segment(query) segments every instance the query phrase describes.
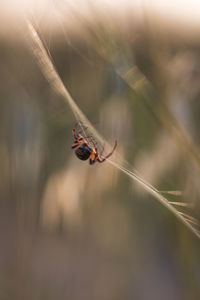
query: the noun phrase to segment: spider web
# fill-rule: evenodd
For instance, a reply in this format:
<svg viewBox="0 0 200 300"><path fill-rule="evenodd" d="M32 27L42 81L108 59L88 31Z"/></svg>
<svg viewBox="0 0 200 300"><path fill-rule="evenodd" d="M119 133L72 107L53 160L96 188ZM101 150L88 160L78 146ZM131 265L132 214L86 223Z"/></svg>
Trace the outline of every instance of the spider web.
<svg viewBox="0 0 200 300"><path fill-rule="evenodd" d="M112 148L94 127L77 105L63 83L54 66L45 48L34 27L28 19L26 19L26 23L28 31L27 43L41 70L43 74L49 83L51 87L58 95L62 97L65 102L69 105L77 121L84 132L84 127L88 127L90 131L98 142L102 145ZM179 201L175 202L171 202L165 197L157 189L142 178L137 171L132 169L134 168L116 152L115 155L108 159L108 162L131 178L140 185L150 194L160 202L164 206L170 211L191 231L200 239L200 233L197 227L199 223L196 219L185 213L176 208L179 207L185 207L188 205L186 203Z"/></svg>
<svg viewBox="0 0 200 300"><path fill-rule="evenodd" d="M91 133L88 136L87 132L89 131L89 128L84 126L80 121L75 124L75 129L76 133L80 133L78 134L83 138L84 142L85 142L92 148L94 148L95 145L97 148L99 152L100 148L102 150L98 153L100 157L104 158L103 154L104 146L100 145L98 145L98 143L94 137Z"/></svg>

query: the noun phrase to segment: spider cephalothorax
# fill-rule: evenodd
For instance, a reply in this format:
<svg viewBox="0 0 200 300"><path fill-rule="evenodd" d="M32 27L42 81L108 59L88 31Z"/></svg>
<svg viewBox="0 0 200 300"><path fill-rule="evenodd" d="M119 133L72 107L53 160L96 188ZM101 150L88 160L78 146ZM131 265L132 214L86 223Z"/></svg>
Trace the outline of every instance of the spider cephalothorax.
<svg viewBox="0 0 200 300"><path fill-rule="evenodd" d="M79 123L76 123L72 131L75 140L73 146L72 144L72 149L75 149L75 153L78 158L82 160L86 160L89 159L89 163L92 165L93 164L97 161L100 163L104 162L107 158L111 156L115 149L117 145L117 143L115 140L115 144L113 150L107 155L103 157L102 155L103 151L102 149L100 156L98 150L94 141L94 140L91 135L89 136L82 136L81 134L83 131L84 133L87 128L88 127L85 127L81 130L77 132L76 133L76 128L78 124Z"/></svg>

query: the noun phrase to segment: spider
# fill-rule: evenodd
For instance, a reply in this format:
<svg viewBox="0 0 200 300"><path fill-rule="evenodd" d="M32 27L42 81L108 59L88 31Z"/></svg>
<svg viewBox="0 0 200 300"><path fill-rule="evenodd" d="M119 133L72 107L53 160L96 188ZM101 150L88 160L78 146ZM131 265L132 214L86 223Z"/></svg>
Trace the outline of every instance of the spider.
<svg viewBox="0 0 200 300"><path fill-rule="evenodd" d="M115 141L115 144L111 152L105 156L103 158L102 155L104 148L102 150L99 156L98 150L96 146L96 144L93 139L90 139L88 142L88 138L92 138L92 135L84 137L80 134L88 128L86 127L85 127L81 130L77 132L76 133L76 128L78 124L79 123L76 123L73 128L72 132L74 137L74 144L72 144L72 149L75 149L75 153L78 158L82 160L87 160L89 157L89 161L90 165L94 164L96 162L102 163L103 162L112 155L117 145L117 141Z"/></svg>

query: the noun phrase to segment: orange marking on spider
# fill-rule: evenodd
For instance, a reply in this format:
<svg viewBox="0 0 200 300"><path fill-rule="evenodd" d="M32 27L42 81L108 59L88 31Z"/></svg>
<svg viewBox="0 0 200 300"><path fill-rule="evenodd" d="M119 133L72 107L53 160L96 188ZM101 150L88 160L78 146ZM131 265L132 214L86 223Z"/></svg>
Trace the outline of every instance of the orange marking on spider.
<svg viewBox="0 0 200 300"><path fill-rule="evenodd" d="M76 123L72 131L74 138L74 144L72 144L72 149L75 149L75 153L78 158L82 160L86 160L89 159L90 166L96 162L102 163L103 162L112 155L117 146L117 142L116 140L113 148L111 152L105 156L101 156L104 150L104 146L99 156L98 150L96 146L96 142L93 141L93 139L88 140L89 138L93 138L92 135L87 136L85 137L80 134L88 128L86 127L85 127L81 130L77 132L76 133L76 128L78 124L79 123Z"/></svg>

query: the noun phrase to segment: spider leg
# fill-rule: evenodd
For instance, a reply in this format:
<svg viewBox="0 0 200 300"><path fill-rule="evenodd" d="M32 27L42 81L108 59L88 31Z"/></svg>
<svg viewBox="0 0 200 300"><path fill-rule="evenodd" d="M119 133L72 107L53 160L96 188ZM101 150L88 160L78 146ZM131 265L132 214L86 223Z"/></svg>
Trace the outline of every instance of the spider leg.
<svg viewBox="0 0 200 300"><path fill-rule="evenodd" d="M97 155L96 148L95 151L94 149L92 153L91 153L89 161L90 165L94 164L96 161Z"/></svg>
<svg viewBox="0 0 200 300"><path fill-rule="evenodd" d="M92 141L91 141L93 144L94 149L93 150L92 154L90 156L90 160L89 161L90 165L94 164L97 160L99 156L98 154L98 150L94 142Z"/></svg>
<svg viewBox="0 0 200 300"><path fill-rule="evenodd" d="M79 139L80 140L76 140L74 144L72 144L71 148L74 149L84 143L83 142L83 141Z"/></svg>
<svg viewBox="0 0 200 300"><path fill-rule="evenodd" d="M79 134L87 130L88 128L88 126L84 126L78 133ZM98 123L98 121L97 121L90 124L94 125Z"/></svg>
<svg viewBox="0 0 200 300"><path fill-rule="evenodd" d="M80 145L84 143L84 139L90 138L92 136L88 136L86 137L82 138L84 137L77 137L79 138L75 139L75 143L73 144L72 144L71 148L74 149Z"/></svg>
<svg viewBox="0 0 200 300"><path fill-rule="evenodd" d="M72 144L71 148L74 149L79 146L79 145L78 141L77 143Z"/></svg>
<svg viewBox="0 0 200 300"><path fill-rule="evenodd" d="M77 140L78 136L76 132L76 128L79 122L76 122L72 130L73 135L75 140Z"/></svg>
<svg viewBox="0 0 200 300"><path fill-rule="evenodd" d="M101 155L99 156L98 154L97 158L96 158L99 163L102 163L103 162L112 155L117 146L117 141L115 141L115 144L112 150L109 154L102 158L101 159Z"/></svg>
<svg viewBox="0 0 200 300"><path fill-rule="evenodd" d="M77 135L79 135L83 132L85 132L88 128L88 126L83 127L80 131L78 131Z"/></svg>
<svg viewBox="0 0 200 300"><path fill-rule="evenodd" d="M81 124L81 122L77 122L76 122L72 131L75 138L78 138L80 134L88 129L88 126L84 126L81 130L76 133L76 127L77 127L79 123ZM97 121L95 122L93 122L92 125L96 124L99 122Z"/></svg>
<svg viewBox="0 0 200 300"><path fill-rule="evenodd" d="M87 139L92 137L92 135L84 137L81 138L83 139Z"/></svg>
<svg viewBox="0 0 200 300"><path fill-rule="evenodd" d="M76 133L76 128L78 124L78 122L77 122L74 127L72 131L73 133L74 139L76 140L80 140L85 139L91 137L92 137L92 135L84 137L81 136L81 133L87 129L89 127L83 127L83 129L77 132Z"/></svg>

